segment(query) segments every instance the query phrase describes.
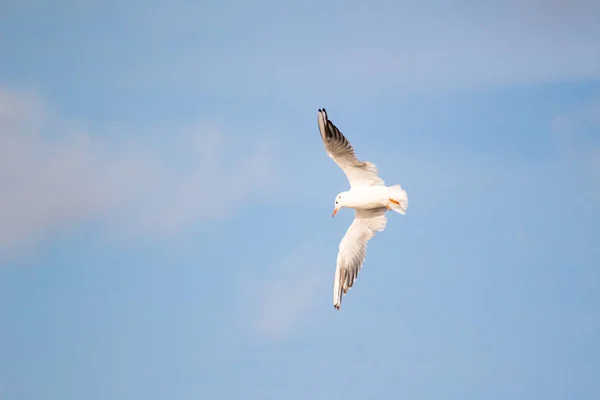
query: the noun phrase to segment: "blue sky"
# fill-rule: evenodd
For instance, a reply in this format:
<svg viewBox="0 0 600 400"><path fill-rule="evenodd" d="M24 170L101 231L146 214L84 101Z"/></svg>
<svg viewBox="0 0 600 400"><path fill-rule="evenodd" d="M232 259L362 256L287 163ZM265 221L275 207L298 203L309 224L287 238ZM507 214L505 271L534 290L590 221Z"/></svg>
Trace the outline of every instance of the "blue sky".
<svg viewBox="0 0 600 400"><path fill-rule="evenodd" d="M331 399L394 398L425 399L594 399L600 397L600 247L600 51L598 47L600 6L593 1L423 2L254 2L105 2L77 0L50 2L6 0L0 4L0 398L5 399ZM370 243L364 267L338 313L330 299L337 247L354 214L347 209L330 218L335 194L348 188L345 176L325 154L317 129L317 109L323 107L354 146L359 158L374 161L387 184L401 183L411 202L406 216L389 215L388 227Z"/></svg>

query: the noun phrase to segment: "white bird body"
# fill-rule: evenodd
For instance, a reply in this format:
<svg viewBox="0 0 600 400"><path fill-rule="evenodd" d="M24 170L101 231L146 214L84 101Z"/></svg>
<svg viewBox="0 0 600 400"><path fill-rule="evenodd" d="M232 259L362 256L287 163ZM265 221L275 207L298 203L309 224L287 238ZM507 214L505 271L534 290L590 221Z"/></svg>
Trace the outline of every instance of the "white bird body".
<svg viewBox="0 0 600 400"><path fill-rule="evenodd" d="M402 197L402 193L397 190L399 185L394 186L376 185L366 186L368 185L362 185L358 186L354 186L348 191L340 193L344 199L343 206L346 207L356 209L369 209L381 207L385 207L389 205L393 207L394 203L390 202L390 198L398 197ZM405 215L405 211L399 208L395 210Z"/></svg>
<svg viewBox="0 0 600 400"><path fill-rule="evenodd" d="M347 176L350 184L350 190L339 193L336 197L333 215L342 207L355 208L355 219L340 242L334 279L333 298L334 307L339 310L343 296L353 285L364 262L368 241L374 237L376 233L384 230L387 224L386 211L393 210L404 215L408 207L408 199L407 192L399 185L386 186L384 181L378 175L378 171L375 165L367 161L359 161L356 157L353 149L349 142L334 124L329 120L325 109L319 109L318 120L320 133L328 156L334 160Z"/></svg>

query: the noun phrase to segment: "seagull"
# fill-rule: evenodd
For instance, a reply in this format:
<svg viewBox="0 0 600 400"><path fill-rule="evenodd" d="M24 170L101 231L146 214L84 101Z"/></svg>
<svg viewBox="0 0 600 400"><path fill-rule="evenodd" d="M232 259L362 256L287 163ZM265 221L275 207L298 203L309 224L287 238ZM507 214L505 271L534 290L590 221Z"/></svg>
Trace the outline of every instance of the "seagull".
<svg viewBox="0 0 600 400"><path fill-rule="evenodd" d="M364 262L368 242L379 232L383 231L387 224L386 211L395 211L405 216L408 205L408 199L407 192L398 184L390 186L386 186L384 181L378 176L378 169L374 164L368 161L359 161L351 144L341 132L328 118L325 108L318 110L318 125L327 155L340 167L345 174L350 184L350 190L341 192L336 196L332 218L343 207L355 209L355 217L339 245L334 281L333 294L333 304L335 309L340 310L342 298L353 285Z"/></svg>

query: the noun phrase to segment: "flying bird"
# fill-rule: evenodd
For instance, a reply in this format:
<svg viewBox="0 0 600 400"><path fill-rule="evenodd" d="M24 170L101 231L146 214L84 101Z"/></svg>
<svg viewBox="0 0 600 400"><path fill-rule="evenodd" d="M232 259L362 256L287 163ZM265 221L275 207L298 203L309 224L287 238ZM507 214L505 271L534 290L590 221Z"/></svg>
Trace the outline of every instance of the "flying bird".
<svg viewBox="0 0 600 400"><path fill-rule="evenodd" d="M374 164L368 161L359 161L351 144L341 132L328 118L325 108L318 110L318 123L321 137L327 154L344 172L350 184L350 190L341 192L336 196L332 218L343 207L355 209L355 218L340 243L337 257L333 291L333 304L335 309L340 310L342 298L353 285L364 262L368 242L379 232L383 231L387 224L386 211L392 210L404 215L408 207L408 198L407 193L399 184L388 186L378 175L378 169Z"/></svg>

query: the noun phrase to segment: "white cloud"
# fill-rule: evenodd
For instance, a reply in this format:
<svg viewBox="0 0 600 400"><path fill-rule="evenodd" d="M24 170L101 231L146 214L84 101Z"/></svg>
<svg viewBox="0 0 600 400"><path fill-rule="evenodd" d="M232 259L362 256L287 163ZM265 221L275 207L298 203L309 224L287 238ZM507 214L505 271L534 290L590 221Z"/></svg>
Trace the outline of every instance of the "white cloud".
<svg viewBox="0 0 600 400"><path fill-rule="evenodd" d="M228 141L229 137L216 128L200 125L173 133L173 128L163 132L163 142L170 143L167 148L151 143L145 135L127 135L126 139L90 134L81 127L57 117L34 94L0 89L0 182L2 189L0 200L0 254L15 252L54 232L91 220L100 221L113 234L120 232L137 235L170 234L199 221L226 217L240 205L256 198L271 183L269 150L265 143L244 147L247 143ZM231 152L239 147L245 150L234 157Z"/></svg>

